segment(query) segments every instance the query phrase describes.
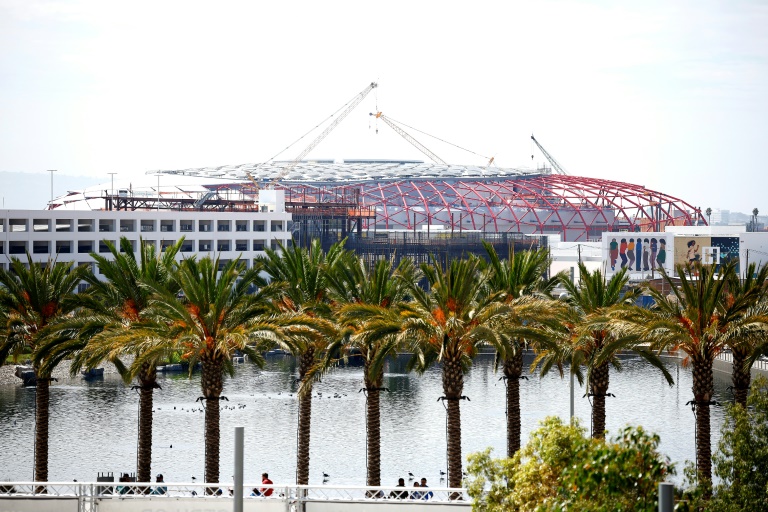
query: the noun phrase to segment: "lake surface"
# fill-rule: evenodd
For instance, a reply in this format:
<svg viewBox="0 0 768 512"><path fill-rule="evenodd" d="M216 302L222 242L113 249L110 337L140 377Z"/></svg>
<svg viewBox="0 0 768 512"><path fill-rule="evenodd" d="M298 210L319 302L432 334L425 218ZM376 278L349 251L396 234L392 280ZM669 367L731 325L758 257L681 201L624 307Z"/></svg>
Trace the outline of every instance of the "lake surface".
<svg viewBox="0 0 768 512"><path fill-rule="evenodd" d="M51 386L49 481L94 481L98 472L135 472L138 410L138 395L114 376L90 382L78 378L63 380ZM293 380L297 369L291 356L270 356L263 370L249 364L238 365L236 377L226 380L223 394L229 398L221 415L221 481L232 481L234 426L245 426L245 482L257 482L265 470L276 484L295 482L297 402ZM422 376L406 372L406 355L389 362L383 383L391 392L381 394L382 485L393 485L410 471L427 478L432 486L441 486L439 471L446 469L445 425L440 368L433 368ZM617 396L606 400L608 435L628 424L639 425L662 436L661 451L677 464L679 481L685 460L695 460L694 415L686 402L692 399L690 370L672 362L668 364L676 385L669 387L660 373L638 358L628 358L621 373L611 370L610 392ZM337 368L315 385L312 413L310 484L323 484L322 472L328 473L327 485L365 485L365 398L362 392L362 367ZM185 374L167 374L158 378L162 389L155 392L153 474L163 473L167 482L189 482L194 475L200 481L204 473L204 416L200 404L199 372L190 378ZM471 400L461 402L463 455L468 454L491 446L498 457L506 454L505 390L493 368L493 354L481 354L465 379L465 393ZM0 480L31 481L33 471L34 388L0 386L0 458ZM536 373L521 382L523 444L544 416L569 417L569 380L552 373L542 378ZM588 430L591 408L582 388L577 388L575 411ZM728 377L715 374L715 401L731 400ZM713 452L717 445L725 409L712 407Z"/></svg>

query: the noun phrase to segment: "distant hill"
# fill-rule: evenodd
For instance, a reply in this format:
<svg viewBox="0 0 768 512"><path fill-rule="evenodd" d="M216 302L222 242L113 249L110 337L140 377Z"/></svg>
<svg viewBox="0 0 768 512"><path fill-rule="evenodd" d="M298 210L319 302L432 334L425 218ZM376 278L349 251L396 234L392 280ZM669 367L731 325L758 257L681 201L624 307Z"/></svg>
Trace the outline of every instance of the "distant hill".
<svg viewBox="0 0 768 512"><path fill-rule="evenodd" d="M51 195L51 179L49 173L0 172L0 208L7 209L45 209ZM54 173L54 197L59 196L70 190L78 190L107 180L90 177L65 175L61 173Z"/></svg>

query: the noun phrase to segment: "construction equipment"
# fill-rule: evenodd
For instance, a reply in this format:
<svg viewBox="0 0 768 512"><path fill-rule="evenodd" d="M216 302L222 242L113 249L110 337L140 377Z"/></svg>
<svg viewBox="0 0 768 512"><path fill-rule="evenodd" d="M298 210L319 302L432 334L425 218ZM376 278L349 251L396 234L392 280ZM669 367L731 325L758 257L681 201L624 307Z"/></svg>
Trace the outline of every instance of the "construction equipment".
<svg viewBox="0 0 768 512"><path fill-rule="evenodd" d="M373 116L377 119L380 119L384 122L407 141L432 160L437 163L447 165L447 163L415 139L389 119L381 112L377 112L376 114L372 113L368 115Z"/></svg>
<svg viewBox="0 0 768 512"><path fill-rule="evenodd" d="M569 175L560 164L556 161L554 157L547 152L535 138L532 133L531 138L536 145L548 161L556 173L562 175Z"/></svg>
<svg viewBox="0 0 768 512"><path fill-rule="evenodd" d="M368 86L352 99L334 121L329 124L322 133L321 133L293 160L280 170L276 176L265 186L268 189L272 188L281 180L315 148L329 133L335 129L337 125L355 109L372 90L378 86L376 82L371 82ZM260 191L260 186L257 180L250 172L246 171L246 176L254 183L256 195Z"/></svg>

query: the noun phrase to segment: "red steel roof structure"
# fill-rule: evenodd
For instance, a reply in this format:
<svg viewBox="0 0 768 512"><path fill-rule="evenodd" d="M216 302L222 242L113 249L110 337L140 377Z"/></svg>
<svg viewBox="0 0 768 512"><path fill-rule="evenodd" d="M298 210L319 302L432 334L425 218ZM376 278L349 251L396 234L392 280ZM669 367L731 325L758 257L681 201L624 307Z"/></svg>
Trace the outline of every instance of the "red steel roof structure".
<svg viewBox="0 0 768 512"><path fill-rule="evenodd" d="M603 231L663 231L665 226L704 224L705 220L699 209L680 199L637 185L608 180L553 174L541 174L508 178L412 178L400 180L366 181L355 183L309 183L283 182L277 187L286 189L286 201L328 202L340 194L358 197L360 206L375 210L375 220L367 220L362 229L374 230L453 231L470 230L486 232L517 232L529 234L561 234L563 241L583 241L599 238Z"/></svg>

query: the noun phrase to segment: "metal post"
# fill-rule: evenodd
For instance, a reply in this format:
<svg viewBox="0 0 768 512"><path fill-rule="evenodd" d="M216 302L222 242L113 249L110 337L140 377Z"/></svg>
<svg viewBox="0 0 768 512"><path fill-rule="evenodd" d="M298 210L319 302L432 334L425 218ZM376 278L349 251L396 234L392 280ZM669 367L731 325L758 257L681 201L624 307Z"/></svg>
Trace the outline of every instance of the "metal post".
<svg viewBox="0 0 768 512"><path fill-rule="evenodd" d="M659 489L658 512L673 512L674 506L674 486L672 483L664 482L659 482Z"/></svg>
<svg viewBox="0 0 768 512"><path fill-rule="evenodd" d="M571 425L573 422L575 413L574 392L575 394L574 378L574 374L573 363L571 363L570 374L570 413Z"/></svg>
<svg viewBox="0 0 768 512"><path fill-rule="evenodd" d="M243 470L244 466L243 462L244 448L244 427L240 426L235 428L234 478L234 512L243 512Z"/></svg>
<svg viewBox="0 0 768 512"><path fill-rule="evenodd" d="M157 176L158 180L157 192L158 196L157 205L157 211L159 211L160 203L160 175L158 172Z"/></svg>

